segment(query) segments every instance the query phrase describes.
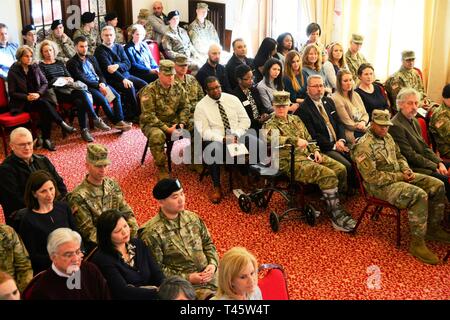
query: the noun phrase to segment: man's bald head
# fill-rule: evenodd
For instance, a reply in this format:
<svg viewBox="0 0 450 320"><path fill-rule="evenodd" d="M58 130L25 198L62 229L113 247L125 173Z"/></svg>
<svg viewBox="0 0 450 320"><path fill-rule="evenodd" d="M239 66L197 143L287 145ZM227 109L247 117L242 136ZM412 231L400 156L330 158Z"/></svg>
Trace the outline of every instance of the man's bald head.
<svg viewBox="0 0 450 320"><path fill-rule="evenodd" d="M208 59L210 63L210 64L215 65L219 64L221 52L222 49L220 45L216 44L211 44L208 51Z"/></svg>

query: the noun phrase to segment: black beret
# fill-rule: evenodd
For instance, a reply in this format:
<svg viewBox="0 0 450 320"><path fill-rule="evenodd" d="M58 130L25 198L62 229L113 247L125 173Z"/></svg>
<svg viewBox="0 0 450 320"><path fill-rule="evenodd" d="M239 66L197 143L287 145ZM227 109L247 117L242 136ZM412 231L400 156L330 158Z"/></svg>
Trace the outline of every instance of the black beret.
<svg viewBox="0 0 450 320"><path fill-rule="evenodd" d="M155 199L159 200L163 200L169 197L172 193L177 191L181 189L182 188L180 183L178 179L176 179L166 178L161 180L157 183L153 189L153 195Z"/></svg>
<svg viewBox="0 0 450 320"><path fill-rule="evenodd" d="M56 19L58 20L54 20L51 25L51 30L55 30L60 24L64 24L63 23L62 19Z"/></svg>
<svg viewBox="0 0 450 320"><path fill-rule="evenodd" d="M447 84L443 89L442 95L444 99L446 99L450 98L450 84Z"/></svg>
<svg viewBox="0 0 450 320"><path fill-rule="evenodd" d="M24 26L22 30L22 35L24 35L24 36L29 32L33 30L34 30L35 32L36 28L33 24L29 24L29 25Z"/></svg>
<svg viewBox="0 0 450 320"><path fill-rule="evenodd" d="M81 18L81 22L84 24L93 22L95 20L95 16L96 16L95 12L86 12L82 14Z"/></svg>
<svg viewBox="0 0 450 320"><path fill-rule="evenodd" d="M180 14L178 10L174 10L174 11L169 12L167 16L167 21L171 20L174 16L179 16Z"/></svg>
<svg viewBox="0 0 450 320"><path fill-rule="evenodd" d="M104 17L105 22L111 21L117 18L118 18L118 16L116 12L110 12L112 13L107 13Z"/></svg>

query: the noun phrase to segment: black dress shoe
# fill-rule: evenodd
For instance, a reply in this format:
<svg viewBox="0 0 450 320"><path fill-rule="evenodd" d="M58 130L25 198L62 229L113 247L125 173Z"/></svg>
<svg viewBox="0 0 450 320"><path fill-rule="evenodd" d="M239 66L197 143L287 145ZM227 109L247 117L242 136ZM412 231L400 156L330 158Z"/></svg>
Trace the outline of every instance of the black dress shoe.
<svg viewBox="0 0 450 320"><path fill-rule="evenodd" d="M43 142L43 146L44 148L49 150L50 151L56 151L55 145L53 143L50 139L45 139Z"/></svg>
<svg viewBox="0 0 450 320"><path fill-rule="evenodd" d="M60 125L63 131L67 133L73 133L77 131L74 127L70 126L66 123L63 121Z"/></svg>

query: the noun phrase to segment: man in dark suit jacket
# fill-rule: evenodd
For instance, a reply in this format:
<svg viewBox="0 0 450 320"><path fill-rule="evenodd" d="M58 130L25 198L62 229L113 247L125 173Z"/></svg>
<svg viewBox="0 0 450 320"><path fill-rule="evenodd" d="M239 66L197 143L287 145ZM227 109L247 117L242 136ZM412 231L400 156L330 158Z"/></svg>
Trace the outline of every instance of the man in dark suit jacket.
<svg viewBox="0 0 450 320"><path fill-rule="evenodd" d="M208 59L206 63L201 67L196 76L196 78L205 91L205 84L206 78L210 76L214 76L218 79L220 84L222 88L222 92L231 94L232 92L229 83L227 74L224 66L219 63L220 59L221 49L219 45L214 44L209 47L208 53Z"/></svg>
<svg viewBox="0 0 450 320"><path fill-rule="evenodd" d="M244 64L250 66L251 69L253 69L253 59L246 57L247 53L247 47L243 39L239 38L234 40L232 44L233 48L233 55L230 59L225 67L230 85L231 89L235 89L238 85L238 80L235 73L236 68L240 65Z"/></svg>
<svg viewBox="0 0 450 320"><path fill-rule="evenodd" d="M389 132L397 143L403 156L407 159L408 163L413 171L432 176L444 182L446 190L447 199L450 199L450 194L449 171L450 163L444 163L425 142L422 136L422 132L419 123L415 117L417 113L419 102L419 94L415 89L409 88L403 88L397 96L397 104L400 111L393 117L392 121L394 125L390 127Z"/></svg>
<svg viewBox="0 0 450 320"><path fill-rule="evenodd" d="M253 85L253 73L251 69L248 65L242 64L236 68L236 74L238 82L238 86L233 90L233 95L239 98L243 105L251 121L251 128L255 130L260 130L264 122L268 120L271 112L263 105L259 92Z"/></svg>
<svg viewBox="0 0 450 320"><path fill-rule="evenodd" d="M300 117L304 123L313 139L317 141L317 144L320 148L321 152L338 161L346 167L349 187L356 187L356 182L354 179L353 169L349 153L349 149L346 145L344 130L343 126L339 121L335 106L332 99L324 96L325 87L321 75L311 75L307 81L307 97L294 114ZM323 108L326 113L326 119L321 113L320 108Z"/></svg>

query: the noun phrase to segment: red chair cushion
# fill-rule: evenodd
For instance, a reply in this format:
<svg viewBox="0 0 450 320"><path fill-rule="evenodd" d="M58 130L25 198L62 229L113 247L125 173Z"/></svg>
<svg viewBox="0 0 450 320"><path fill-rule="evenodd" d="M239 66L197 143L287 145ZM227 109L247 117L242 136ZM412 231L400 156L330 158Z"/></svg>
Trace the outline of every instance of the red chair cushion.
<svg viewBox="0 0 450 320"><path fill-rule="evenodd" d="M153 57L158 65L159 65L160 59L160 51L157 42L150 42L149 44L148 42L148 47Z"/></svg>
<svg viewBox="0 0 450 320"><path fill-rule="evenodd" d="M430 141L428 135L427 125L425 119L421 118L417 118L418 121L421 128L422 134L422 136L427 145L430 145Z"/></svg>
<svg viewBox="0 0 450 320"><path fill-rule="evenodd" d="M6 91L5 81L4 79L0 79L0 107L6 107L8 104L8 97Z"/></svg>
<svg viewBox="0 0 450 320"><path fill-rule="evenodd" d="M263 300L288 300L289 296L287 290L285 279L283 273L280 269L271 269L267 271L264 277L259 279L258 284L263 296Z"/></svg>
<svg viewBox="0 0 450 320"><path fill-rule="evenodd" d="M13 115L9 112L5 113L0 114L0 125L4 127L12 127L20 125L29 122L31 118L29 114L27 113L21 113L17 115Z"/></svg>

